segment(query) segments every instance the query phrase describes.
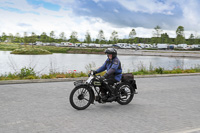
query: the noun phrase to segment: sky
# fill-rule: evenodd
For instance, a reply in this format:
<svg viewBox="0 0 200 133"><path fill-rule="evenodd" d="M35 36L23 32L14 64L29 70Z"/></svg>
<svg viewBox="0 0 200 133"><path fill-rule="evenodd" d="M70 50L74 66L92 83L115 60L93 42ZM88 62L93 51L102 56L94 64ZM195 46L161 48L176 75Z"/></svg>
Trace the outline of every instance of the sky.
<svg viewBox="0 0 200 133"><path fill-rule="evenodd" d="M167 33L171 37L176 37L176 30L179 26L183 26L185 31L185 37L188 38L192 32L196 37L200 36L200 19L199 15L200 9L200 0L0 0L0 35L4 32L7 34L11 33L14 35L19 32L22 37L24 32L27 32L29 35L34 32L39 35L45 32L49 35L52 30L58 38L61 32L65 32L67 40L73 31L78 32L78 39L83 40L87 31L88 31L93 39L96 39L100 30L103 30L106 38L108 40L114 30L118 32L118 36L120 39L124 38L128 38L130 31L134 28L136 32L136 37L152 37L154 29L158 24L161 28L163 33Z"/></svg>

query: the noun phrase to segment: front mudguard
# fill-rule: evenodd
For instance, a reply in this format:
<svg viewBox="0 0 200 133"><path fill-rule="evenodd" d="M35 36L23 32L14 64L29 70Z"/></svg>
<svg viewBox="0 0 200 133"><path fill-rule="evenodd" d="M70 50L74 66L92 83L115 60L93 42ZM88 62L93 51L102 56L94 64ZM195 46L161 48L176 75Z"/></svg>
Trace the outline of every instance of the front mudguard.
<svg viewBox="0 0 200 133"><path fill-rule="evenodd" d="M91 86L90 86L86 84L80 84L76 86L76 87L80 86L85 87L89 89L91 95L91 99L90 103L94 104L95 96L94 91Z"/></svg>

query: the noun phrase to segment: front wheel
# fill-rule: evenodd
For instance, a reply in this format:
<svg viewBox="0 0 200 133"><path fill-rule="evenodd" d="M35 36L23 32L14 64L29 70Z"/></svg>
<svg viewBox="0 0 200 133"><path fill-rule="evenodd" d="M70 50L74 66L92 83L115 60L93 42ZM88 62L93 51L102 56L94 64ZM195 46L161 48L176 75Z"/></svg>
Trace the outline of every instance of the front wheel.
<svg viewBox="0 0 200 133"><path fill-rule="evenodd" d="M70 103L72 106L74 108L78 110L83 110L87 108L91 103L92 98L91 91L86 87L88 86L78 86L76 87L72 90L72 91L70 95Z"/></svg>
<svg viewBox="0 0 200 133"><path fill-rule="evenodd" d="M132 101L134 94L134 90L132 86L130 84L126 83L121 83L118 87L118 95L117 102L122 105L124 105L128 104Z"/></svg>

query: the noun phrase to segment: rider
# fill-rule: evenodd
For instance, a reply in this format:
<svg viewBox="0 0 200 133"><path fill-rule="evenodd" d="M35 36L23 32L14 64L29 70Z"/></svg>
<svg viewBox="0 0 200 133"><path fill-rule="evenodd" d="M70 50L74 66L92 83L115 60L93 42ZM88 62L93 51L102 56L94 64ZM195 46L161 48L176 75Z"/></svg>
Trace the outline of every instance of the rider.
<svg viewBox="0 0 200 133"><path fill-rule="evenodd" d="M113 85L115 83L120 81L122 76L122 72L121 63L117 56L117 52L116 49L112 48L108 48L105 50L105 54L107 54L107 58L108 57L104 64L98 69L95 72L95 73L99 73L104 71L107 70L107 71L101 78L103 81L105 78L109 86ZM105 99L106 97L106 89L102 88L100 88L102 99ZM112 93L114 93L113 91Z"/></svg>

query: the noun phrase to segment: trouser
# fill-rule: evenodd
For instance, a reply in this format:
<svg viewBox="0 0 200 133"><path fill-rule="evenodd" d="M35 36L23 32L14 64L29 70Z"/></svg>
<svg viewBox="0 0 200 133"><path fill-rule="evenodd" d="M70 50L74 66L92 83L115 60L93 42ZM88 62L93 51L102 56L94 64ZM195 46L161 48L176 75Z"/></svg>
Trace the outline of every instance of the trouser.
<svg viewBox="0 0 200 133"><path fill-rule="evenodd" d="M107 91L109 91L108 88L109 86L109 88L115 84L113 83L119 82L113 77L115 76L111 76L107 78L106 77L107 86L106 84L102 87L100 87L100 92L104 94L106 94ZM111 91L111 90L110 89L110 91Z"/></svg>

